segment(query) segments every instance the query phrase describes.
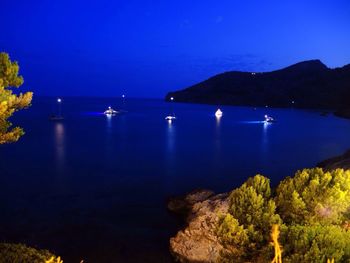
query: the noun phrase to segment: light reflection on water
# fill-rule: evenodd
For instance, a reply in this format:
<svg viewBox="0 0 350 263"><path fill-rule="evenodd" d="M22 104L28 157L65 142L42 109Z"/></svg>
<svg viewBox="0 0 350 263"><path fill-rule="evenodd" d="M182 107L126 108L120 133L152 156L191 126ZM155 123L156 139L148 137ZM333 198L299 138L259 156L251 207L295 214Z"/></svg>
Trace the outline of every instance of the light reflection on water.
<svg viewBox="0 0 350 263"><path fill-rule="evenodd" d="M269 145L269 139L268 132L271 128L270 126L274 124L272 124L264 121L262 131L261 148L261 161L262 163L266 163L267 161L267 157Z"/></svg>
<svg viewBox="0 0 350 263"><path fill-rule="evenodd" d="M221 120L222 116L215 116L216 121L215 132L215 142L214 140L215 145L215 149L214 153L215 163L216 165L220 165L221 149L221 126L220 128Z"/></svg>
<svg viewBox="0 0 350 263"><path fill-rule="evenodd" d="M166 148L167 156L169 157L173 156L175 153L175 130L174 123L171 121L167 121L167 150Z"/></svg>
<svg viewBox="0 0 350 263"><path fill-rule="evenodd" d="M176 146L175 148L176 140L176 135L175 124L171 121L167 121L166 126L166 136L165 163L165 173L167 178L167 182L170 186L172 183L172 179L176 174Z"/></svg>
<svg viewBox="0 0 350 263"><path fill-rule="evenodd" d="M109 114L105 115L106 117L106 130L109 135L112 131L112 120L113 116L111 115L107 115Z"/></svg>
<svg viewBox="0 0 350 263"><path fill-rule="evenodd" d="M60 122L56 122L54 125L54 134L56 153L56 162L58 165L58 167L62 167L64 163L65 155L65 130L64 125Z"/></svg>

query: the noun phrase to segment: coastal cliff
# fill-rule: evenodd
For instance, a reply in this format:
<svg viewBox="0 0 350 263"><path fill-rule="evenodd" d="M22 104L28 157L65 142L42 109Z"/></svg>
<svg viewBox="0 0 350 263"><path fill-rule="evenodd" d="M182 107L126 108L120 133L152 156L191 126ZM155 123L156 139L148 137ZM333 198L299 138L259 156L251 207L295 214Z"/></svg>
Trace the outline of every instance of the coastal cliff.
<svg viewBox="0 0 350 263"><path fill-rule="evenodd" d="M253 106L289 107L329 109L341 110L349 108L348 103L350 99L350 64L341 68L330 69L319 60L311 60L309 61L301 62L282 69L270 72L247 72L233 71L220 74L185 89L168 93L165 98L168 102L172 96L178 102L201 103L207 104Z"/></svg>
<svg viewBox="0 0 350 263"><path fill-rule="evenodd" d="M336 262L344 262L350 259L350 217L348 213L350 206L350 170L350 150L343 155L322 162L317 165L323 168L306 169L297 172L294 177L287 177L274 189L270 189L269 179L260 175L250 178L240 187L229 193L216 194L208 190L197 190L183 197L171 199L167 208L173 212L185 215L187 226L170 239L170 250L175 259L180 262L201 262L205 263L226 262L239 262L243 263L254 262L270 262L273 255L269 235L269 228L275 224L284 225L281 231L284 261L288 263L301 262L323 262L321 258L328 258L337 257Z"/></svg>
<svg viewBox="0 0 350 263"><path fill-rule="evenodd" d="M185 210L181 209L186 206L187 210L186 220L188 225L185 229L179 231L176 236L170 239L170 251L177 260L181 262L220 262L221 254L224 249L215 232L219 219L219 214L227 214L229 206L228 194L224 194L214 195L213 191L205 190L193 192L184 197L171 200L167 206L175 213L181 213ZM175 204L180 202L185 205L180 208Z"/></svg>

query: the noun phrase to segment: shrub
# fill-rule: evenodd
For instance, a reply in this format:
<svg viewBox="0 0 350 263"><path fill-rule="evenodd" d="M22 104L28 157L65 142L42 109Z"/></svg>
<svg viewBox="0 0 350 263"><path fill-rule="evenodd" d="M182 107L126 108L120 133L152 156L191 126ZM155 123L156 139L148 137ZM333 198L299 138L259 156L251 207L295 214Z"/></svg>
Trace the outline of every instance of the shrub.
<svg viewBox="0 0 350 263"><path fill-rule="evenodd" d="M46 250L38 250L27 246L22 244L16 244L0 243L0 263L44 263L52 258L56 259L56 256Z"/></svg>
<svg viewBox="0 0 350 263"><path fill-rule="evenodd" d="M350 172L340 169L329 172L325 172L319 168L305 169L296 173L294 177L288 177L279 184L275 191L271 191L269 179L260 175L250 178L240 187L231 192L229 213L220 219L217 234L225 249L223 257L223 262L268 262L272 261L273 251L270 242L270 229L275 224L280 224L281 238L280 242L283 247L283 262L292 263L303 262L325 262L329 259L333 259L337 262L350 262L350 233L349 229L350 197Z"/></svg>

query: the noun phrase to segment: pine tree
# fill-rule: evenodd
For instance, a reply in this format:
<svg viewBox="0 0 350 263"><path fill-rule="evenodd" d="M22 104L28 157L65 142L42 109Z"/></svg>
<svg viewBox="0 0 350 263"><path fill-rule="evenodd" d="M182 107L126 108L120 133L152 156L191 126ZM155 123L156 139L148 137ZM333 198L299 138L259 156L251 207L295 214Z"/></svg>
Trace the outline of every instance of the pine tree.
<svg viewBox="0 0 350 263"><path fill-rule="evenodd" d="M8 54L6 53L0 53L0 144L15 142L21 137L24 133L23 129L19 127L12 127L12 123L9 122L9 118L17 111L29 107L31 102L33 93L29 92L17 94L13 93L13 88L19 88L23 83L23 77L18 75L19 71L19 67L17 62L12 62Z"/></svg>

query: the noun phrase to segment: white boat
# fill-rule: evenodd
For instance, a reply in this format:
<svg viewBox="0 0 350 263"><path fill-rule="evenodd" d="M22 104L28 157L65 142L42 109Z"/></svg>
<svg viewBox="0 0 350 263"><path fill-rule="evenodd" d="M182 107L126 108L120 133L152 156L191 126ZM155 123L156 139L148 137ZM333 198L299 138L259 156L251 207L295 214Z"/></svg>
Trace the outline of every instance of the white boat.
<svg viewBox="0 0 350 263"><path fill-rule="evenodd" d="M275 122L275 119L273 117L266 115L263 117L265 118L264 122L266 123L270 123Z"/></svg>
<svg viewBox="0 0 350 263"><path fill-rule="evenodd" d="M169 115L165 117L165 120L170 121L174 120L177 118L173 115Z"/></svg>
<svg viewBox="0 0 350 263"><path fill-rule="evenodd" d="M218 117L222 117L223 113L220 109L217 109L216 113L215 111L215 116Z"/></svg>
<svg viewBox="0 0 350 263"><path fill-rule="evenodd" d="M108 109L103 113L106 115L114 115L118 113L119 112L113 109L109 106Z"/></svg>

